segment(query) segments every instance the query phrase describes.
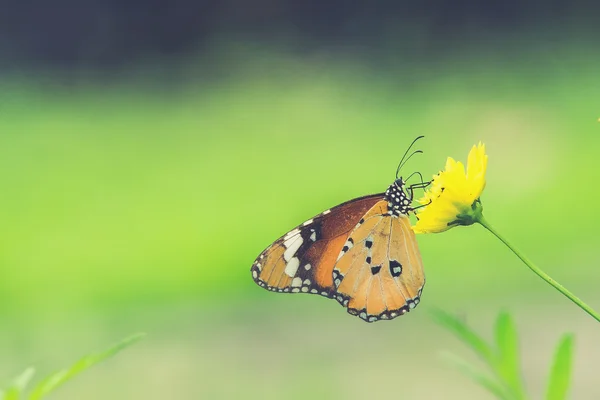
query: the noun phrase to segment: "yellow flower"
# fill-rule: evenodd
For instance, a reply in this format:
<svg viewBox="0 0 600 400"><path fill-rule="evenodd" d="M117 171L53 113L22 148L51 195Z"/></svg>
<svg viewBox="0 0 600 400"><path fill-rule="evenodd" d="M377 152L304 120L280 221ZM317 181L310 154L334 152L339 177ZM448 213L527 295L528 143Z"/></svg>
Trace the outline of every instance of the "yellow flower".
<svg viewBox="0 0 600 400"><path fill-rule="evenodd" d="M423 206L418 213L418 222L413 228L416 233L436 233L445 231L457 225L472 225L481 215L482 208L479 198L485 186L485 176L488 158L485 152L485 146L480 142L477 146L473 146L469 154L466 173L464 166L461 162L448 157L445 170L434 176L431 186L419 201Z"/></svg>

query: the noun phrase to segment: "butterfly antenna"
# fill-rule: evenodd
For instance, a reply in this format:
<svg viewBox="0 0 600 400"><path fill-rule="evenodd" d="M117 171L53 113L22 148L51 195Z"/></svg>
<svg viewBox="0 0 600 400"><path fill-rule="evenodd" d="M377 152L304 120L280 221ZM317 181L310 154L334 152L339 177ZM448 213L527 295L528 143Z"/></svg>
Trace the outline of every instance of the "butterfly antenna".
<svg viewBox="0 0 600 400"><path fill-rule="evenodd" d="M403 181L407 182L413 177L411 176L418 175L420 179L420 183L422 184L424 183L422 174L420 172L416 171L410 175Z"/></svg>
<svg viewBox="0 0 600 400"><path fill-rule="evenodd" d="M415 151L407 157L407 155L415 143L420 139L424 138L423 134L414 139L410 145L405 152L398 166L396 173L396 179L398 179L398 175L403 165L414 155L418 153L422 153L422 151L421 150L417 150Z"/></svg>
<svg viewBox="0 0 600 400"><path fill-rule="evenodd" d="M422 153L424 152L420 150L416 150L407 157L405 158L404 156L401 162L398 166L396 173L396 179L398 179L398 174L399 176L400 171L405 164L410 160L410 158L416 154Z"/></svg>
<svg viewBox="0 0 600 400"><path fill-rule="evenodd" d="M399 165L398 170L397 168L396 178L398 178L398 175L401 169L415 154L420 154L424 152L421 150L415 150L414 152L409 155L403 163Z"/></svg>

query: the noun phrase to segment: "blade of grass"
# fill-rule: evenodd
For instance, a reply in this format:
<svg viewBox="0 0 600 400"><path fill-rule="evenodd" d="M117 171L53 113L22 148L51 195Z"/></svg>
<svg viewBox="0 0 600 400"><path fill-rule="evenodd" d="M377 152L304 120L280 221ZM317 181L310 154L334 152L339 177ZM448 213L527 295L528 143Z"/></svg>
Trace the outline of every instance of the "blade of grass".
<svg viewBox="0 0 600 400"><path fill-rule="evenodd" d="M11 384L7 389L5 393L0 392L3 400L18 400L24 392L26 387L33 376L35 372L35 368L29 367L13 380Z"/></svg>
<svg viewBox="0 0 600 400"><path fill-rule="evenodd" d="M440 310L433 310L433 317L436 322L452 332L463 342L470 347L492 367L493 367L496 359L493 349L478 335L464 323L452 315Z"/></svg>
<svg viewBox="0 0 600 400"><path fill-rule="evenodd" d="M499 376L507 385L510 388L514 398L520 400L526 398L519 366L519 359L518 338L516 328L513 320L507 312L501 312L498 317L495 330L496 336L496 343L498 347L498 356L495 369Z"/></svg>
<svg viewBox="0 0 600 400"><path fill-rule="evenodd" d="M94 365L99 363L115 355L122 350L140 340L146 334L137 334L127 338L106 350L102 352L86 356L78 361L69 368L55 373L41 381L32 391L28 400L38 400L52 391L70 379Z"/></svg>
<svg viewBox="0 0 600 400"><path fill-rule="evenodd" d="M460 371L465 375L473 380L485 388L499 399L504 400L512 399L508 393L506 388L501 383L496 381L491 377L479 370L471 364L459 357L451 353L443 353L444 358L455 366Z"/></svg>
<svg viewBox="0 0 600 400"><path fill-rule="evenodd" d="M574 338L572 334L566 334L560 340L555 353L553 364L551 368L548 385L546 397L547 400L563 400L567 398L567 393L569 388L572 365L572 359L574 344Z"/></svg>

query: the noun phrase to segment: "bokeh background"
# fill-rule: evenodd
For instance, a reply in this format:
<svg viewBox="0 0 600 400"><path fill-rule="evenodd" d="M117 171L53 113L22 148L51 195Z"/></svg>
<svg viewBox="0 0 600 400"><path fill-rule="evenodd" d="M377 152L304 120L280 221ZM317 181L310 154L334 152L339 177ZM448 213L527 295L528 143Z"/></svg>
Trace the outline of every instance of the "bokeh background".
<svg viewBox="0 0 600 400"><path fill-rule="evenodd" d="M512 312L520 329L525 381L534 397L541 396L554 344L564 331L577 334L573 399L598 399L598 325L534 275L489 233L476 226L418 238L428 275L423 300L415 312L391 322L368 324L346 314L336 303L314 296L270 294L254 285L249 270L254 258L280 234L318 213L347 199L385 190L408 143L419 134L427 137L419 144L426 154L412 159L404 172L418 170L428 177L442 168L448 155L464 161L471 145L485 141L489 155L488 185L482 199L488 219L547 272L598 309L600 305L599 279L597 183L600 148L600 68L598 7L585 2L439 0L386 2L255 0L38 1L0 3L0 375L5 382L31 364L43 375L136 331L149 333L143 342L64 387L53 399L362 398L487 399L488 394L447 365L439 354L448 350L470 359L468 350L432 321L430 311L436 307L457 314L490 339L494 318L501 309Z"/></svg>

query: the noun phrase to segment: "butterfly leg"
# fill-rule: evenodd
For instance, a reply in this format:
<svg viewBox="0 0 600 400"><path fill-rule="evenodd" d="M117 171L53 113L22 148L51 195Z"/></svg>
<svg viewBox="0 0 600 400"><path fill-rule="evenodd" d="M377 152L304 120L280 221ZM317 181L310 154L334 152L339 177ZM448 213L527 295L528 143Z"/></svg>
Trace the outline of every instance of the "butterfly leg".
<svg viewBox="0 0 600 400"><path fill-rule="evenodd" d="M409 198L411 203L414 197L414 190L417 189L424 189L432 183L432 181L424 182L422 180L422 176L421 178L421 182L416 184L410 185L408 188L409 194Z"/></svg>
<svg viewBox="0 0 600 400"><path fill-rule="evenodd" d="M431 198L427 204L423 204L416 207L411 208L410 211L414 212L415 211L419 209L427 206L431 204L432 201Z"/></svg>

